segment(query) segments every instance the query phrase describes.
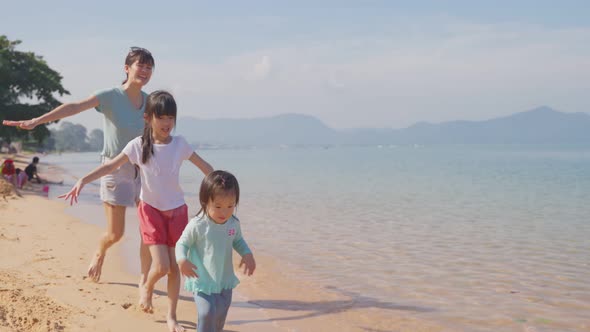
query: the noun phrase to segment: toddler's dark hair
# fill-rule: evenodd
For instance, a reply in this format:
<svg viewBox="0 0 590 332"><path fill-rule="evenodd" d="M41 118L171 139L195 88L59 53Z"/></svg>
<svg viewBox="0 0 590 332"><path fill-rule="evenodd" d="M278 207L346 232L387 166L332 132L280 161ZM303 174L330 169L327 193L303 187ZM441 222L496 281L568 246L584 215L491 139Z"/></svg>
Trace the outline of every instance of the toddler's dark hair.
<svg viewBox="0 0 590 332"><path fill-rule="evenodd" d="M200 204L201 208L197 214L206 213L208 205L216 197L220 195L235 195L237 205L239 202L240 191L238 182L234 175L226 171L221 170L217 170L208 174L203 180L201 184L199 195Z"/></svg>

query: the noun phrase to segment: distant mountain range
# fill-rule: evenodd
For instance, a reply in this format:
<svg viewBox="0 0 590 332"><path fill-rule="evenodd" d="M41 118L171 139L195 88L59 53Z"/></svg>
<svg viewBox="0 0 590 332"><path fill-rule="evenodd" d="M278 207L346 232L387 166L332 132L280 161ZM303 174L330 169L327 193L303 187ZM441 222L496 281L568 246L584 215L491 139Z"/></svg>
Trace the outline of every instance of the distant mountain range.
<svg viewBox="0 0 590 332"><path fill-rule="evenodd" d="M590 142L590 115L585 113L564 113L545 106L503 117L482 121L454 121L435 124L423 122L401 129L352 129L334 130L312 116L297 114L286 114L270 117L246 119L217 119L207 120L188 117L180 117L177 122L177 133L183 135L191 143L198 144L241 146L300 145L342 145L405 144L546 144L585 143Z"/></svg>

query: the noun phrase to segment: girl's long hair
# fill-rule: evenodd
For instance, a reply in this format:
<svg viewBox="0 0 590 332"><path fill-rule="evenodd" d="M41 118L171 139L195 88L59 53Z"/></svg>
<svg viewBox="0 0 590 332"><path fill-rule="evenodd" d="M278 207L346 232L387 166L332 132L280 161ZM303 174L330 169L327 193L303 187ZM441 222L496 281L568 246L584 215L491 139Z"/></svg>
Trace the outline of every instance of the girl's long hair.
<svg viewBox="0 0 590 332"><path fill-rule="evenodd" d="M145 113L145 120L144 129L142 137L142 163L146 164L154 153L153 146L153 137L151 121L155 118L159 118L163 116L174 116L176 123L177 106L173 96L167 91L158 90L151 93L147 98Z"/></svg>
<svg viewBox="0 0 590 332"><path fill-rule="evenodd" d="M215 170L207 175L202 181L199 194L200 204L201 208L196 215L201 215L201 213L207 213L208 204L218 196L231 194L235 195L236 206L239 202L240 191L238 182L234 175L226 171L220 170Z"/></svg>

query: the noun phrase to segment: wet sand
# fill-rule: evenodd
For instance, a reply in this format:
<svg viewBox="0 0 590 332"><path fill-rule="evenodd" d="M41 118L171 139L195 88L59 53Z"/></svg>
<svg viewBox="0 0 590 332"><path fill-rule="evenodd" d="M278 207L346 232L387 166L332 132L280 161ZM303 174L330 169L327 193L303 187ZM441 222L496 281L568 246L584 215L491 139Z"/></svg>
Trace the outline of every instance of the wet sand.
<svg viewBox="0 0 590 332"><path fill-rule="evenodd" d="M65 212L66 203L45 197L41 185L34 183L22 190L23 197L10 196L0 202L0 251L3 255L0 265L0 331L167 331L165 317L167 301L164 281L159 282L154 300L155 311L152 315L141 312L136 305L138 276L133 273L127 258L135 253L122 251L135 246L117 244L109 250L100 283L93 283L86 279L86 270L96 246L99 235L103 230L100 226L85 223ZM258 267L253 277L246 277L238 273L242 283L237 287L225 330L230 331L441 331L446 330L427 321L415 320L416 313L428 312L428 308L410 307L376 300L320 286L298 278L299 271L276 259L269 253L260 253L254 248ZM196 310L191 294L183 290L178 308L178 319L187 330L195 329ZM44 164L44 175L55 182L63 176L60 169ZM31 156L15 156L17 167L25 167ZM68 191L64 186L52 186L52 190Z"/></svg>

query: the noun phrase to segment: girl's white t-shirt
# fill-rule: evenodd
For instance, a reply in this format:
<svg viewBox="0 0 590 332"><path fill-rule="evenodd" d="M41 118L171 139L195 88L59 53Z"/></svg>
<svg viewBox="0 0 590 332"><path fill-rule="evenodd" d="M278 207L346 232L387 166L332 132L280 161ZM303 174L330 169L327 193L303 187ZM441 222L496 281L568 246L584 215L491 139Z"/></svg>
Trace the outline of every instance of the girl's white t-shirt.
<svg viewBox="0 0 590 332"><path fill-rule="evenodd" d="M185 204L184 195L179 183L179 173L181 165L183 161L189 159L194 151L192 148L182 136L172 136L171 142L167 144L153 144L153 149L154 153L145 165L141 162L142 156L142 138L138 137L130 141L125 147L122 152L127 155L131 163L139 166L141 177L141 186L140 199L151 206L161 211L172 210Z"/></svg>

